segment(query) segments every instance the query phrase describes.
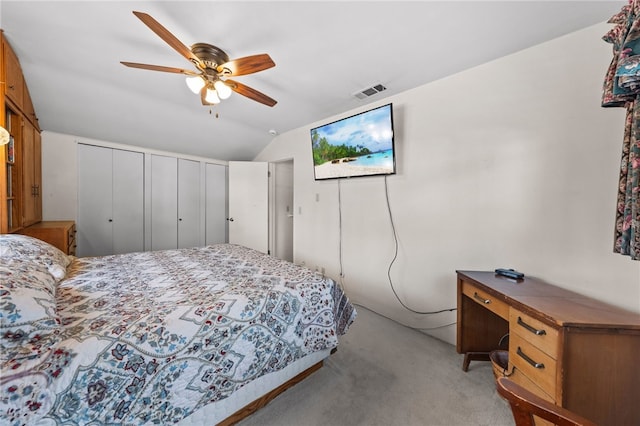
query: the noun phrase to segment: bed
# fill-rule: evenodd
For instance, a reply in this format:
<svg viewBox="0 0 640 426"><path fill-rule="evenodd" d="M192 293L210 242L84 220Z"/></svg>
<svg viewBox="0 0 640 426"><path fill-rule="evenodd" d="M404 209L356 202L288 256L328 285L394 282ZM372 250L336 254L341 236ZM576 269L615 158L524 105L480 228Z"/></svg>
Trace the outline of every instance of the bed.
<svg viewBox="0 0 640 426"><path fill-rule="evenodd" d="M0 363L0 424L37 424L201 424L232 423L319 367L357 316L355 310L338 284L309 270L238 245L220 244L197 248L158 251L85 258L70 258L54 247L29 236L0 234Z"/></svg>

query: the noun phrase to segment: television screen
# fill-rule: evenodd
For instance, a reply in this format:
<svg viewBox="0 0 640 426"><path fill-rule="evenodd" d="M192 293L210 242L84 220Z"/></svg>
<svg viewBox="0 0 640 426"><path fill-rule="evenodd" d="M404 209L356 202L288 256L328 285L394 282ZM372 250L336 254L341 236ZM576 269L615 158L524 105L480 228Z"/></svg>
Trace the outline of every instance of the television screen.
<svg viewBox="0 0 640 426"><path fill-rule="evenodd" d="M392 104L388 104L340 120L311 129L312 150L314 166L314 175L316 180L392 174L396 172L395 163L393 121Z"/></svg>

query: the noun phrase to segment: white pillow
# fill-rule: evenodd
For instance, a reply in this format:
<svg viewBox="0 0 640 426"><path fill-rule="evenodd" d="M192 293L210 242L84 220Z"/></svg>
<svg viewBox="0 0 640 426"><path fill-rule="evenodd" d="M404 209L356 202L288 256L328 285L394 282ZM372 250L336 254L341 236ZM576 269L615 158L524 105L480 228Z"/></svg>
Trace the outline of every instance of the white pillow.
<svg viewBox="0 0 640 426"><path fill-rule="evenodd" d="M0 234L0 259L5 260L19 260L32 262L47 269L50 274L58 281L64 278L66 274L66 269L71 261L71 257L65 254L57 248L43 241L33 237L17 234Z"/></svg>

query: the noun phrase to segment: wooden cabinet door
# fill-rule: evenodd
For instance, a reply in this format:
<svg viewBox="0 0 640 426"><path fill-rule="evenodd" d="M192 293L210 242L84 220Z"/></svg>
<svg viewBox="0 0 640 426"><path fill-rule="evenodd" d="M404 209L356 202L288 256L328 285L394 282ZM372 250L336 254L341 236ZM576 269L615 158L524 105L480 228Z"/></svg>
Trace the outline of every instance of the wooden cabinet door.
<svg viewBox="0 0 640 426"><path fill-rule="evenodd" d="M23 104L24 83L19 61L17 57L7 42L3 41L3 46L5 65L5 75L6 81L5 92L6 96L10 99L20 108L22 108Z"/></svg>
<svg viewBox="0 0 640 426"><path fill-rule="evenodd" d="M23 226L28 226L40 221L42 217L40 196L41 188L41 142L40 135L35 129L31 123L24 121L24 125L22 139L22 178L23 186L22 195L23 217Z"/></svg>
<svg viewBox="0 0 640 426"><path fill-rule="evenodd" d="M40 130L35 111L29 91L25 80L23 83L23 111L26 118L28 120L35 126L36 130Z"/></svg>
<svg viewBox="0 0 640 426"><path fill-rule="evenodd" d="M33 161L34 173L35 196L34 205L35 210L33 215L34 223L42 221L42 147L42 141L40 132L34 127L33 129L34 151Z"/></svg>

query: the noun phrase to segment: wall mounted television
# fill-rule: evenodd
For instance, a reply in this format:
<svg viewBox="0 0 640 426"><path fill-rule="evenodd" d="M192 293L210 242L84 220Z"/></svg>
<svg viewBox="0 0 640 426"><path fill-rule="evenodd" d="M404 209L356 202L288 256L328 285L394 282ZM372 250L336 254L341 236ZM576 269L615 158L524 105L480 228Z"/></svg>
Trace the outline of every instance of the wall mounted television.
<svg viewBox="0 0 640 426"><path fill-rule="evenodd" d="M396 174L393 120L393 109L391 103L311 129L311 138L315 180L319 180Z"/></svg>

